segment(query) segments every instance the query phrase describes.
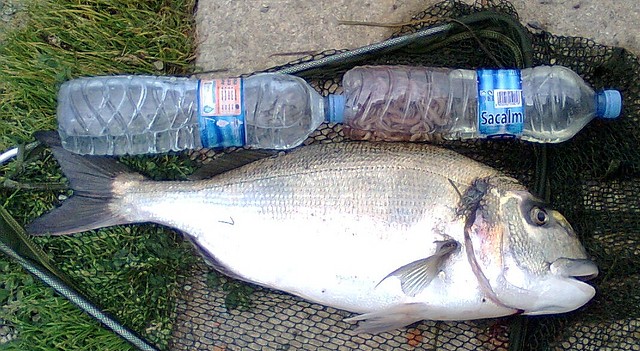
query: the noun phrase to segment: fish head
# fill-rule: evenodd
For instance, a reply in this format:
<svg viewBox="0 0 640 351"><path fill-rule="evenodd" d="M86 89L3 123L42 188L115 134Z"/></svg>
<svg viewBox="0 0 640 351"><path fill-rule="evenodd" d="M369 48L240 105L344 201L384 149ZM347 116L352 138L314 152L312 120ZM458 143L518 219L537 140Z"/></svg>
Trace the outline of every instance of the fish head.
<svg viewBox="0 0 640 351"><path fill-rule="evenodd" d="M470 260L475 260L476 266L474 270L489 297L500 305L509 307L530 315L563 313L577 309L592 299L595 294L595 289L584 281L597 277L598 268L588 255L572 227L562 214L548 207L511 178L493 179L483 186L484 191L466 229L470 244L467 252Z"/></svg>

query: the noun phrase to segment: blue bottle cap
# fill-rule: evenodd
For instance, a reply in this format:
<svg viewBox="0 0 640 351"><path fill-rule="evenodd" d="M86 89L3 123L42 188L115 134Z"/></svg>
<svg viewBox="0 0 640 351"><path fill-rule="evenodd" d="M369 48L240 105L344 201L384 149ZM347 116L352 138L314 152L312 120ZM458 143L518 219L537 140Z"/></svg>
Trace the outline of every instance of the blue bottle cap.
<svg viewBox="0 0 640 351"><path fill-rule="evenodd" d="M620 92L616 90L603 90L605 91L598 92L596 96L596 116L609 119L617 118L620 114L622 105L622 101Z"/></svg>
<svg viewBox="0 0 640 351"><path fill-rule="evenodd" d="M328 97L328 104L326 120L332 123L344 123L344 116L345 98L343 95L329 94Z"/></svg>

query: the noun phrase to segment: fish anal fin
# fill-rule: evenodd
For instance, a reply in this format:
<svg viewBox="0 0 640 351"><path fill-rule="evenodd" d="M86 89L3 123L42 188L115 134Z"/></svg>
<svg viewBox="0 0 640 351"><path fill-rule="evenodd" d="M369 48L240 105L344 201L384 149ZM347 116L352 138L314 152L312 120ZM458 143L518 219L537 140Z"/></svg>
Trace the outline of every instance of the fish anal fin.
<svg viewBox="0 0 640 351"><path fill-rule="evenodd" d="M378 285L388 278L394 276L398 277L400 281L402 291L407 295L413 297L423 291L439 273L445 260L453 252L458 249L459 245L457 241L451 239L437 242L436 252L431 256L411 262L397 269L390 273L381 280Z"/></svg>
<svg viewBox="0 0 640 351"><path fill-rule="evenodd" d="M375 334L400 328L422 320L426 310L428 307L422 303L407 303L392 306L382 310L363 314L353 317L345 319L346 322L360 322L354 333L366 333Z"/></svg>

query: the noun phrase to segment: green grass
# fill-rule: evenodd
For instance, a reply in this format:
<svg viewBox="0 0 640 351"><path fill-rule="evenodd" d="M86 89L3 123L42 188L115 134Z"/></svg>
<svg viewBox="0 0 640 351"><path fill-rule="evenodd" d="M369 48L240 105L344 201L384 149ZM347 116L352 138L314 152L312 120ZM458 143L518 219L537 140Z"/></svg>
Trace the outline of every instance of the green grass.
<svg viewBox="0 0 640 351"><path fill-rule="evenodd" d="M192 17L194 0L152 1L105 0L99 1L74 1L52 0L33 3L28 6L29 18L21 29L6 34L4 46L0 50L0 112L3 117L0 121L0 148L4 149L18 142L29 141L34 130L55 128L55 102L57 89L61 83L70 78L88 75L139 73L183 75L191 71L195 48ZM162 70L156 68L161 64Z"/></svg>
<svg viewBox="0 0 640 351"><path fill-rule="evenodd" d="M55 130L56 93L61 82L78 76L135 73L162 75L185 75L194 70L193 63L195 48L192 18L195 0L157 1L104 0L98 1L73 1L51 0L27 3L27 16L20 27L5 33L0 51L0 150L33 141L31 134L37 130ZM172 324L170 315L180 274L196 260L192 248L173 232L157 226L128 226L111 228L64 238L37 238L37 242L62 271L69 275L86 296L126 325L160 347L166 347ZM0 346L0 350L132 350L131 346L26 273L15 263L0 254L0 318L18 330L19 339ZM64 179L51 155L46 151L36 153L22 164L15 162L0 166L0 204L20 223L24 225L54 206L71 193L63 187ZM179 178L193 169L179 157L166 155L153 157L132 157L125 160L130 166L155 178Z"/></svg>
<svg viewBox="0 0 640 351"><path fill-rule="evenodd" d="M71 303L62 298L56 296L52 290L45 288L30 276L21 271L18 265L0 259L0 274L3 280L3 289L7 294L2 296L2 318L11 325L17 328L19 334L17 340L0 346L1 350L134 350L125 341L115 337L113 333L103 328L95 321L85 315Z"/></svg>

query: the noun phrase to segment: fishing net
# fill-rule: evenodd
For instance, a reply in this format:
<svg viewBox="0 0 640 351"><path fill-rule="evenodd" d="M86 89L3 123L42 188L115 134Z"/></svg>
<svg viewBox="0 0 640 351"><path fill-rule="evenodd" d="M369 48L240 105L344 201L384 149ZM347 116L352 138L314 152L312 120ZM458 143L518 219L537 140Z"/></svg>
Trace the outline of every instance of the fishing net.
<svg viewBox="0 0 640 351"><path fill-rule="evenodd" d="M390 43L365 49L327 51L269 70L300 75L323 94L340 93L342 75L352 67L365 64L399 64L463 68L496 67L526 67L555 64L571 67L596 89L607 88L619 90L623 97L622 117L615 121L593 121L572 140L558 145L536 145L514 140L457 142L444 142L440 144L501 170L519 180L565 215L600 268L600 275L593 283L597 290L597 296L583 308L565 315L534 317L519 316L477 321L453 322L422 321L401 329L376 335L353 333L354 325L343 321L350 313L308 302L288 294L233 281L214 271L202 261L184 268L183 280L174 285L178 290L170 294L176 301L169 323L173 325L167 349L172 350L468 350L639 350L640 328L640 191L640 86L639 82L640 62L636 56L622 48L602 46L586 38L557 36L543 31L531 31L522 26L512 5L506 1L484 1L471 5L456 1L446 1L435 5L416 15L411 23L399 27ZM347 137L343 126L324 124L304 144L344 141ZM200 163L214 162L219 153L211 150L197 150L187 156ZM63 270L72 271L82 264L67 256ZM136 331L154 329L140 320L140 325L126 325ZM100 300L99 287L93 287L90 297ZM105 263L120 269L117 252L116 258ZM88 242L88 250L101 250ZM81 271L80 275L106 274ZM131 241L135 236L136 227L131 227ZM125 295L136 295L133 286ZM127 264L145 264L142 260Z"/></svg>
<svg viewBox="0 0 640 351"><path fill-rule="evenodd" d="M640 169L639 86L640 60L623 48L602 46L586 38L557 36L543 31L532 32L520 25L516 11L508 1L479 2L472 6L454 0L436 4L414 17L412 23L401 27L394 36L401 37L444 23L453 24L453 29L445 33L417 39L399 48L353 54L343 51L329 51L269 70L298 74L305 78L322 94L339 93L343 73L354 66L366 64L401 64L465 68L494 67L524 67L555 64L569 67L579 74L596 89L611 88L622 91L624 109L621 118L614 122L594 121L568 143L543 146L516 141L445 142L441 144L497 168L518 179L539 195L548 200L569 219L588 251L595 259L602 272L594 282L598 294L591 303L577 311L562 316L520 317L468 322L442 322L424 321L400 330L374 335L354 335L353 326L342 321L349 313L310 303L288 295L255 287L248 309L230 310L224 307L225 291L207 288L208 267L200 265L201 273L192 275L177 306L176 325L171 346L177 350L211 349L228 350L252 349L367 350L639 350L640 324L640 238ZM306 144L321 142L339 142L346 138L340 125L324 125L307 140ZM341 54L339 61L326 60ZM193 157L207 158L197 152Z"/></svg>

